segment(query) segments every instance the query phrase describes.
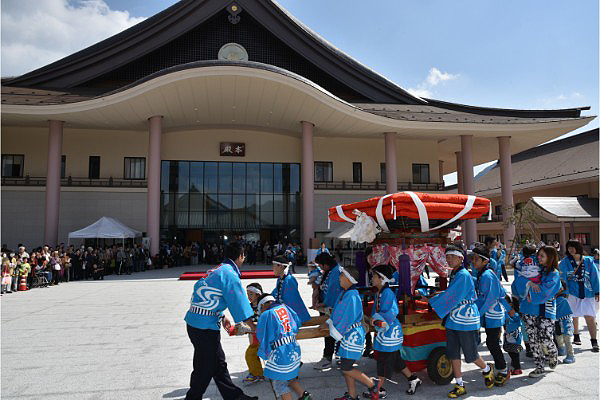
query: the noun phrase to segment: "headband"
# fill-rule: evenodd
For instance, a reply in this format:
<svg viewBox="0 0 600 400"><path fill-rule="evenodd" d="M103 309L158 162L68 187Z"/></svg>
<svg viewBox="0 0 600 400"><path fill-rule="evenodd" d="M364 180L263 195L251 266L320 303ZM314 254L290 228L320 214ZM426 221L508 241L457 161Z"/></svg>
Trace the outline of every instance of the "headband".
<svg viewBox="0 0 600 400"><path fill-rule="evenodd" d="M341 266L339 268L341 273L343 273L348 279L352 284L356 284L358 283L356 279L354 279L350 273L345 269Z"/></svg>
<svg viewBox="0 0 600 400"><path fill-rule="evenodd" d="M246 287L247 291L260 295L264 294L263 293L261 290L254 286L250 286L250 285Z"/></svg>
<svg viewBox="0 0 600 400"><path fill-rule="evenodd" d="M393 280L387 277L383 274L378 271L375 271L379 276L384 284L392 281Z"/></svg>
<svg viewBox="0 0 600 400"><path fill-rule="evenodd" d="M284 271L282 272L287 275L289 267L293 264L290 262L286 263L282 263L277 261L272 261L272 263L273 265L285 267Z"/></svg>
<svg viewBox="0 0 600 400"><path fill-rule="evenodd" d="M464 259L464 254L462 252L455 250L451 250L444 253L447 255L454 255Z"/></svg>
<svg viewBox="0 0 600 400"><path fill-rule="evenodd" d="M487 261L489 261L489 258L483 255L479 254L475 252L473 252L473 254Z"/></svg>
<svg viewBox="0 0 600 400"><path fill-rule="evenodd" d="M261 313L262 306L267 302L275 302L276 300L272 295L268 295L264 297L263 298L258 304L257 307L259 313Z"/></svg>

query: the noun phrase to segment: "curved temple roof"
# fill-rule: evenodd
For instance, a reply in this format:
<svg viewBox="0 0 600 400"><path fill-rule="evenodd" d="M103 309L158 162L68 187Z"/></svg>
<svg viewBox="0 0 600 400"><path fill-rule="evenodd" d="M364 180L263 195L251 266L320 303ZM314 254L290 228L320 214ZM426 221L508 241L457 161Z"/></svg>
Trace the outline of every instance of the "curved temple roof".
<svg viewBox="0 0 600 400"><path fill-rule="evenodd" d="M581 111L590 108L585 107L557 110L521 110L480 107L452 103L431 99L422 99L412 95L394 83L360 63L335 47L303 24L272 0L239 0L227 2L220 0L182 0L167 9L120 33L89 47L46 66L18 77L3 80L2 103L36 105L59 104L81 101L96 97L100 93L86 94L78 85L114 70L163 46L200 25L216 14L235 5L239 7L243 19L246 12L287 45L330 76L369 99L369 103L355 105L368 112L394 119L453 122L506 123L523 123L527 118L539 123L541 119L557 120L580 117ZM209 65L210 61L206 60L165 69L134 82L138 84L152 77L179 69ZM248 62L247 67L266 68L265 64ZM290 73L284 69L273 67L277 72Z"/></svg>

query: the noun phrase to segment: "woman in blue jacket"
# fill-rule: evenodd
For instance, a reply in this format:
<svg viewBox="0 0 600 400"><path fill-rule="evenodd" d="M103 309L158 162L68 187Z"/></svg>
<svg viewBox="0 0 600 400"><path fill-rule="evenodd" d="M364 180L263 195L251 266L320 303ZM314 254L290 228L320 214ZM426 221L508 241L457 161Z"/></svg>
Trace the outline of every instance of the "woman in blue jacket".
<svg viewBox="0 0 600 400"><path fill-rule="evenodd" d="M576 240L569 240L566 245L567 252L559 266L561 279L567 283L568 298L567 299L573 313L574 335L574 343L580 345L581 342L579 334L578 317L584 317L586 321L591 338L592 352L599 352L596 328L596 320L595 316L598 310L599 292L599 282L598 271L594 264L593 257L583 256L583 248L580 242Z"/></svg>
<svg viewBox="0 0 600 400"><path fill-rule="evenodd" d="M545 375L544 367L545 363L544 346L548 354L548 363L551 369L555 368L558 362L558 352L554 340L554 321L556 317L556 305L555 296L561 288L560 277L558 270L558 254L555 248L551 246L542 246L537 254L539 264L542 268L541 275L541 282L538 284L517 273L513 287L514 294L520 298L520 310L524 321L526 325L526 329L534 357L536 369L528 375L534 379Z"/></svg>

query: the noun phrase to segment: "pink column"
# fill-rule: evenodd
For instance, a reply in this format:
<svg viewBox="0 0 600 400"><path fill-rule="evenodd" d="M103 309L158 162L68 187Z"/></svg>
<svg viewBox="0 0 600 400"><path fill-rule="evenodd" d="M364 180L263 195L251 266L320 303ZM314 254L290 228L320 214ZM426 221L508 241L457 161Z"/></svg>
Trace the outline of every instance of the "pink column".
<svg viewBox="0 0 600 400"><path fill-rule="evenodd" d="M464 194L474 195L473 159L472 152L472 135L461 135L461 142L462 164L464 181L463 182ZM464 223L465 231L465 244L469 245L477 240L477 234L476 219L469 219Z"/></svg>
<svg viewBox="0 0 600 400"><path fill-rule="evenodd" d="M564 254L566 251L566 244L568 240L566 232L566 225L564 221L560 221L560 246L561 254Z"/></svg>
<svg viewBox="0 0 600 400"><path fill-rule="evenodd" d="M61 172L61 161L62 149L63 131L64 121L49 120L48 150L47 171L45 202L45 216L44 243L50 246L54 246L58 244L58 230L60 202Z"/></svg>
<svg viewBox="0 0 600 400"><path fill-rule="evenodd" d="M385 142L385 146L386 188L386 193L397 193L397 173L396 150L396 132L384 132Z"/></svg>
<svg viewBox="0 0 600 400"><path fill-rule="evenodd" d="M513 194L512 171L512 166L510 146L510 136L504 136L502 137L498 137L499 149L499 157L501 181L502 211L503 221L507 221L512 217L514 209ZM504 244L509 247L511 246L515 236L515 227L514 223L509 223L504 226Z"/></svg>
<svg viewBox="0 0 600 400"><path fill-rule="evenodd" d="M457 177L457 193L462 194L464 193L464 188L463 184L464 180L462 162L462 154L460 151L456 152L455 153L456 157Z"/></svg>
<svg viewBox="0 0 600 400"><path fill-rule="evenodd" d="M306 121L302 121L302 167L301 171L302 209L302 239L305 255L309 256L308 252L310 239L314 236L314 169L313 146L313 131L314 125Z"/></svg>
<svg viewBox="0 0 600 400"><path fill-rule="evenodd" d="M154 116L149 118L149 138L148 161L147 192L147 235L150 239L150 254L153 256L159 253L160 231L160 178L161 150L162 116Z"/></svg>

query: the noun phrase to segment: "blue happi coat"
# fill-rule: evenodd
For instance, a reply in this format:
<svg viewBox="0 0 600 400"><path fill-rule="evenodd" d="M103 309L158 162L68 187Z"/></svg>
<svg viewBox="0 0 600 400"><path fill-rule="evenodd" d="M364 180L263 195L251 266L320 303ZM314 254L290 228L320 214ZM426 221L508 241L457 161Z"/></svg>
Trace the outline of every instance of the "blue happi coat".
<svg viewBox="0 0 600 400"><path fill-rule="evenodd" d="M480 270L475 281L475 285L477 296L475 303L481 316L481 326L487 328L498 328L503 326L506 312L504 305L506 293L498 278L488 266Z"/></svg>
<svg viewBox="0 0 600 400"><path fill-rule="evenodd" d="M599 294L599 277L598 270L595 266L592 257L586 256L582 256L583 260L582 259L583 264L578 268L574 258L567 256L560 262L559 267L561 279L567 283L568 294L581 299L587 298L591 298L598 294Z"/></svg>
<svg viewBox="0 0 600 400"><path fill-rule="evenodd" d="M297 377L301 362L301 349L297 342L295 337L299 329L300 321L296 313L290 308L285 305L274 302L271 306L260 315L256 331L256 335L259 342L258 356L266 361L264 372L264 376L276 380L288 381Z"/></svg>
<svg viewBox="0 0 600 400"><path fill-rule="evenodd" d="M464 266L462 266L452 272L450 278L450 283L447 289L428 301L440 318L444 318L444 326L448 329L463 331L480 330L480 315L477 306L474 304L477 297L472 277Z"/></svg>
<svg viewBox="0 0 600 400"><path fill-rule="evenodd" d="M297 281L293 275L288 273L283 276L278 278L277 281L276 286L272 293L278 303L284 304L293 309L300 319L301 323L308 321L311 318L307 309L299 293Z"/></svg>
<svg viewBox="0 0 600 400"><path fill-rule="evenodd" d="M241 283L239 270L233 260L227 260L214 269L209 271L206 277L197 281L194 286L190 307L185 317L186 324L199 329L206 329L219 330L221 317L224 310L228 308L233 318L235 323L251 318L254 314L245 290Z"/></svg>
<svg viewBox="0 0 600 400"><path fill-rule="evenodd" d="M571 336L574 334L574 328L572 318L572 311L570 306L567 300L566 296L558 295L556 298L556 318L557 322L560 326L560 334L565 334Z"/></svg>
<svg viewBox="0 0 600 400"><path fill-rule="evenodd" d="M542 273L539 294L530 289L533 282L519 274L515 274L515 279L511 287L513 294L520 299L520 310L521 314L540 316L552 319L556 319L556 305L555 296L561 287L559 272L555 270L547 274Z"/></svg>
<svg viewBox="0 0 600 400"><path fill-rule="evenodd" d="M376 295L371 314L373 320L385 321L386 325L385 328L376 328L377 332L375 337L373 349L382 352L393 352L401 349L403 341L403 332L400 322L397 317L399 311L395 294L386 284Z"/></svg>
<svg viewBox="0 0 600 400"><path fill-rule="evenodd" d="M498 251L498 249L493 249L490 253L490 257L489 264L491 268L498 277L500 279L502 279L502 266L504 265L505 253L504 251Z"/></svg>
<svg viewBox="0 0 600 400"><path fill-rule="evenodd" d="M522 340L521 321L519 313L515 312L512 317L506 313L505 324L505 332L504 339L505 337L505 342L517 345L521 345Z"/></svg>
<svg viewBox="0 0 600 400"><path fill-rule="evenodd" d="M339 279L340 273L339 265L337 265L328 272L326 277L323 281L321 285L321 299L322 303L331 308L335 306L337 300L342 290Z"/></svg>
<svg viewBox="0 0 600 400"><path fill-rule="evenodd" d="M336 341L340 342L337 353L339 357L355 360L359 359L362 355L365 339L365 331L362 325L363 313L362 303L358 292L354 285L350 288L342 292L335 303L331 317L326 321L329 326L330 334Z"/></svg>

